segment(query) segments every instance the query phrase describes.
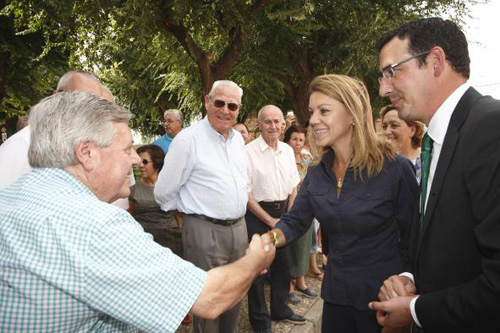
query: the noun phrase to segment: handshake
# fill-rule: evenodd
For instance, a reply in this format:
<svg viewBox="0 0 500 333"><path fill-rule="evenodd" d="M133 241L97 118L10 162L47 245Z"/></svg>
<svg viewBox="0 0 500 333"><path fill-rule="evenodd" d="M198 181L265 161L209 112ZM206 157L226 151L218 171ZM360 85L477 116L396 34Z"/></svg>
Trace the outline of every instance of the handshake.
<svg viewBox="0 0 500 333"><path fill-rule="evenodd" d="M271 238L269 233L265 233L261 235L254 234L247 250L247 255L253 258L258 264L260 274L265 274L267 271L267 269L271 264L275 257L276 249L274 242Z"/></svg>

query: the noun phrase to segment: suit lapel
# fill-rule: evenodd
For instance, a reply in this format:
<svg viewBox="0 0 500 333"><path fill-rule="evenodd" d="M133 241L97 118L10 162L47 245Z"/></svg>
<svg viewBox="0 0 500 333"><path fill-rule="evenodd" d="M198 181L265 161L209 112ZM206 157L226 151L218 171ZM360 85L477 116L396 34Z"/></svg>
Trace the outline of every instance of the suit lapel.
<svg viewBox="0 0 500 333"><path fill-rule="evenodd" d="M460 137L460 130L472 107L478 98L483 97L473 88L469 88L462 97L454 110L446 133L436 169L430 191L428 195L428 199L423 224L422 236L419 239L419 249L428 227L431 222L439 198L441 193L442 186L449 168Z"/></svg>

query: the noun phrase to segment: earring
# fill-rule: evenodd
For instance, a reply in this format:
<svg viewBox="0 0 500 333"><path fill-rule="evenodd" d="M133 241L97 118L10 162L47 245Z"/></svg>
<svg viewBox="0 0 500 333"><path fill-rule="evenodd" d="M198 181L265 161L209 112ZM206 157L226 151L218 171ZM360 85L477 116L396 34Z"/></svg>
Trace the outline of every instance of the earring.
<svg viewBox="0 0 500 333"><path fill-rule="evenodd" d="M356 123L352 122L352 126L356 125L354 124Z"/></svg>

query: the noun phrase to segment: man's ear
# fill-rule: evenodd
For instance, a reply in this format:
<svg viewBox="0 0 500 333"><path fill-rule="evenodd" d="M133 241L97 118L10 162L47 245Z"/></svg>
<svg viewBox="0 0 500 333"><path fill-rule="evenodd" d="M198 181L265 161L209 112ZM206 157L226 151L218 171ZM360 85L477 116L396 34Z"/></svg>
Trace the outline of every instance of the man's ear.
<svg viewBox="0 0 500 333"><path fill-rule="evenodd" d="M440 76L444 70L446 65L446 56L444 51L441 47L437 46L436 46L431 49L430 54L430 65L433 67L434 71L434 76Z"/></svg>
<svg viewBox="0 0 500 333"><path fill-rule="evenodd" d="M98 154L97 150L99 147L93 142L88 140L83 142L79 143L75 150L75 158L80 165L87 171L90 171L94 169L98 160Z"/></svg>
<svg viewBox="0 0 500 333"><path fill-rule="evenodd" d="M205 96L205 108L208 113L208 109L210 104L210 98L208 94L206 95Z"/></svg>

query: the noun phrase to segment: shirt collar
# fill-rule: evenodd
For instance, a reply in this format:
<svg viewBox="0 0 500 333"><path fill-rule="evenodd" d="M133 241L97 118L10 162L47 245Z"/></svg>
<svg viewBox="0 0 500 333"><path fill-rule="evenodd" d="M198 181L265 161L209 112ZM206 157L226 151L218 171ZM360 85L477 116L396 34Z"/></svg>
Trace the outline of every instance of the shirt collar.
<svg viewBox="0 0 500 333"><path fill-rule="evenodd" d="M466 82L457 88L444 102L438 109L431 119L429 125L427 129L427 133L436 144L442 145L445 137L452 114L458 103L470 85Z"/></svg>
<svg viewBox="0 0 500 333"><path fill-rule="evenodd" d="M229 132L227 140L225 140L223 135L222 135L214 129L208 120L208 118L206 115L201 121L204 126L207 130L218 138L218 139L228 143L229 144L232 140L234 136L234 132L235 130L231 128L230 132Z"/></svg>
<svg viewBox="0 0 500 333"><path fill-rule="evenodd" d="M261 134L257 139L259 147L262 152L268 149L272 149L265 141L262 136ZM279 140L278 139L276 153L281 153L282 151L282 147Z"/></svg>

